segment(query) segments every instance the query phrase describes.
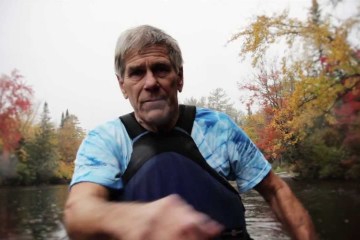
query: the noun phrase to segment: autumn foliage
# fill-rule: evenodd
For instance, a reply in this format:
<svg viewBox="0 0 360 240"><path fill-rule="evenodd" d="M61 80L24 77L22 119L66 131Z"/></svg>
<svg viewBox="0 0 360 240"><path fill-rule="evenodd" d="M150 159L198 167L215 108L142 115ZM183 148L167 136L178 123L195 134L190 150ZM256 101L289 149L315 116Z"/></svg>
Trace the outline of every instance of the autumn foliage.
<svg viewBox="0 0 360 240"><path fill-rule="evenodd" d="M85 134L82 128L78 127L79 123L76 116L67 112L65 119L63 119L59 128L51 119L48 103L44 102L43 109L39 117L39 121L35 121L36 111L33 107L33 92L32 88L26 85L18 71L14 70L10 76L6 75L2 75L0 79L0 185L29 185L49 183L63 183L67 182L71 179L76 152Z"/></svg>
<svg viewBox="0 0 360 240"><path fill-rule="evenodd" d="M239 90L249 94L242 94L244 103L248 106L248 115L245 121L244 129L252 137L269 160L275 163L285 161L293 166L294 170L304 177L325 178L360 178L360 52L349 38L352 32L358 30L360 19L356 16L343 20L335 20L328 14L322 14L317 1L312 1L308 19L301 20L289 17L286 11L280 14L271 16L259 16L242 31L234 35L231 41L241 40L240 56L244 58L250 57L256 74L248 80L244 80L238 83ZM277 49L277 53L285 53L280 56L269 55L269 49ZM251 107L258 110L254 113L250 111Z"/></svg>
<svg viewBox="0 0 360 240"><path fill-rule="evenodd" d="M10 76L6 75L2 75L0 78L0 139L3 150L9 151L16 148L22 136L20 129L20 116L30 109L31 105L31 98L33 93L32 89L23 82L23 78L15 69Z"/></svg>

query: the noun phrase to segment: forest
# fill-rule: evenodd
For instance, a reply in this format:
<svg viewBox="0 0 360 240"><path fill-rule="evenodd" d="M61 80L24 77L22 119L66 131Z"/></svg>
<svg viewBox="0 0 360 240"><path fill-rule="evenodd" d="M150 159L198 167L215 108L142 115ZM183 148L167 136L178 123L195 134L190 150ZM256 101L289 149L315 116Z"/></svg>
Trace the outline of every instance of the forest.
<svg viewBox="0 0 360 240"><path fill-rule="evenodd" d="M72 176L74 161L77 149L85 135L85 131L80 126L78 118L67 110L61 116L60 126L56 126L51 118L49 107L47 103L43 103L40 114L33 101L34 90L26 84L23 78L16 69L9 75L3 74L0 79L0 149L1 153L0 170L0 185L30 185L64 183L69 182Z"/></svg>
<svg viewBox="0 0 360 240"><path fill-rule="evenodd" d="M244 79L236 79L241 101L247 110L240 112L222 88L216 88L205 97L185 99L184 103L213 109L226 112L250 137L261 150L274 167L295 173L298 178L360 180L360 52L358 40L360 15L340 19L322 11L317 1L312 0L312 5L308 12L308 17L303 20L290 17L287 11L269 16L257 16L245 27L231 37L228 44L239 44L239 56L243 59L251 60L254 74ZM46 102L37 110L34 101L34 90L28 85L19 71L15 70L9 74L3 74L0 78L0 185L29 185L59 183L67 183L71 178L77 149L86 133L81 127L77 117L65 108L58 126L51 120L50 107ZM337 1L333 1L335 9Z"/></svg>

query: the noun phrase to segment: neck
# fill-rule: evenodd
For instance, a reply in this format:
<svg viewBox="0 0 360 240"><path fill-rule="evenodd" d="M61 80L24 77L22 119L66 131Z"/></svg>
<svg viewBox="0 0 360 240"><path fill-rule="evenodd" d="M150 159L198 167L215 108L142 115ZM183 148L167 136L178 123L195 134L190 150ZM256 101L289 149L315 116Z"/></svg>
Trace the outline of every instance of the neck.
<svg viewBox="0 0 360 240"><path fill-rule="evenodd" d="M151 132L168 132L172 130L175 126L178 120L179 116L179 108L175 108L177 109L169 115L172 116L168 119L165 119L165 121L155 121L147 122L135 115L135 117L138 122L142 127Z"/></svg>

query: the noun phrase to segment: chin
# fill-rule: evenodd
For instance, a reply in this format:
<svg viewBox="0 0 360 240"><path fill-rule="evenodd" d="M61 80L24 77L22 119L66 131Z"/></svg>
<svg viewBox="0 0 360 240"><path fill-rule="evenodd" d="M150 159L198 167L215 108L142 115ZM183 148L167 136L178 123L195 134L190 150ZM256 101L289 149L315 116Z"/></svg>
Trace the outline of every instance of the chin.
<svg viewBox="0 0 360 240"><path fill-rule="evenodd" d="M175 116L176 112L175 110L167 106L162 108L157 108L141 112L141 119L148 125L157 126L155 127L167 126L170 124Z"/></svg>
<svg viewBox="0 0 360 240"><path fill-rule="evenodd" d="M146 113L145 114L144 120L149 124L157 126L166 125L172 119L172 115L174 115L169 111L164 110L166 109L154 109L156 110L152 110Z"/></svg>

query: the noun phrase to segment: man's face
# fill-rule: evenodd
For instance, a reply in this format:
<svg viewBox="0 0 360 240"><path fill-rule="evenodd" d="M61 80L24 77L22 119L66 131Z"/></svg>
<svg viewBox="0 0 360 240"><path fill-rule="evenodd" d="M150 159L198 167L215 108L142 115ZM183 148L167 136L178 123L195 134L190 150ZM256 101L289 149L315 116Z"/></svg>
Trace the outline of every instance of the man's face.
<svg viewBox="0 0 360 240"><path fill-rule="evenodd" d="M125 69L123 78L118 76L120 86L125 98L128 98L134 110L138 122L147 129L152 131L167 130L172 127L176 123L178 115L178 105L177 92L182 90L183 84L183 76L182 69L177 73L171 63L168 56L168 52L165 47L157 46L153 46L147 48L139 53L129 53L125 59Z"/></svg>

